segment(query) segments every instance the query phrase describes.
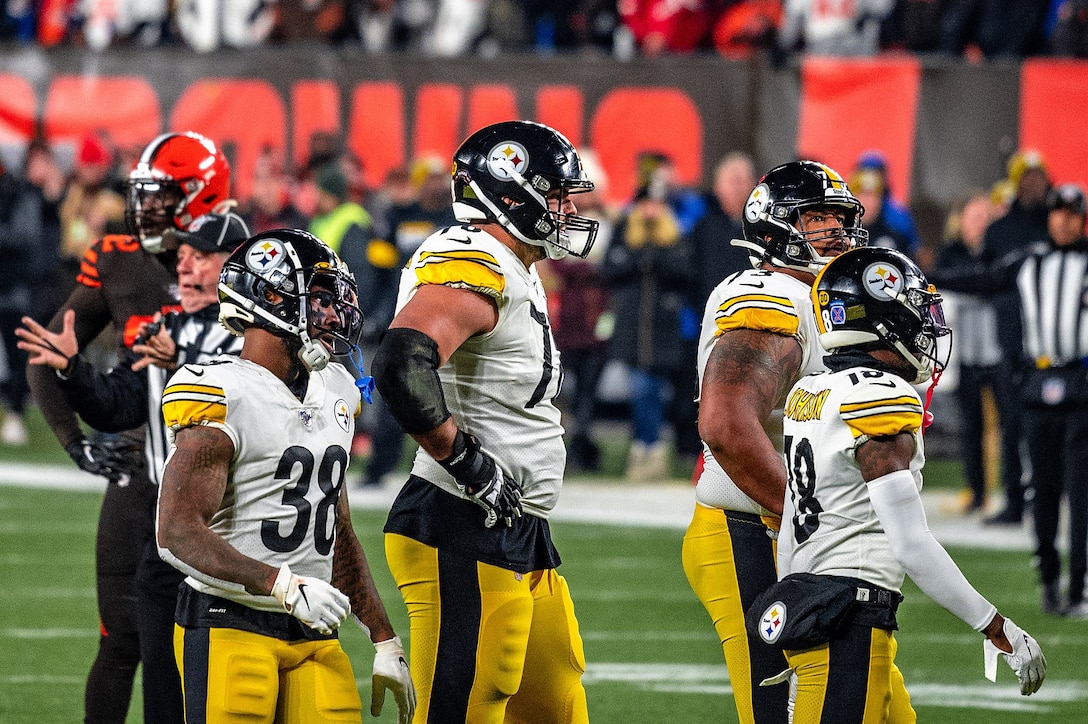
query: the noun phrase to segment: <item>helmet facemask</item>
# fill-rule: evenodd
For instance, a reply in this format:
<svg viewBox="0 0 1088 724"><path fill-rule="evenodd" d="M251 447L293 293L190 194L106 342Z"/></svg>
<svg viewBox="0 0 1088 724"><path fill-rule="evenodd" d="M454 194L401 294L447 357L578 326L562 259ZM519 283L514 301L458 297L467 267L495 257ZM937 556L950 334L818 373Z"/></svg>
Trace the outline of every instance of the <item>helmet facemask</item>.
<svg viewBox="0 0 1088 724"><path fill-rule="evenodd" d="M921 384L943 371L947 366L951 351L951 344L947 345L942 353L938 344L939 338L951 335L951 330L946 323L942 305L942 298L930 284L925 290L914 288L905 290L896 299L915 320L899 333L889 330L882 322L875 325L881 335L917 372L912 384Z"/></svg>
<svg viewBox="0 0 1088 724"><path fill-rule="evenodd" d="M902 375L910 384L921 384L939 375L947 365L952 345L938 345L938 339L952 334L945 320L941 296L912 261L900 252L881 248L861 248L842 254L820 271L812 288L812 297L817 314L816 319L821 344L829 351L855 349L866 352L879 348L894 351L914 372L914 376Z"/></svg>
<svg viewBox="0 0 1088 724"><path fill-rule="evenodd" d="M220 322L232 333L241 336L247 327L256 326L285 339L303 364L311 371L322 370L334 355L351 355L357 351L363 321L354 280L341 261L321 242L305 232L294 230L280 230L259 235L240 247L225 264L219 282ZM310 243L322 252L317 261L306 265L294 243ZM313 258L314 248L306 252Z"/></svg>
<svg viewBox="0 0 1088 724"><path fill-rule="evenodd" d="M548 258L558 259L570 254L584 258L590 253L600 223L591 218L568 212L575 210L568 195L592 190L594 186L586 175L577 152L567 139L557 131L541 124L527 121L504 121L481 129L465 140L455 154L451 188L454 214L461 222L491 221L499 224L519 241L545 249Z"/></svg>
<svg viewBox="0 0 1088 724"><path fill-rule="evenodd" d="M359 307L355 288L348 280L338 274L317 272L312 276L308 290L304 297L304 310L308 336L317 337L328 344L333 355L339 356L348 355L358 346L362 328L363 316Z"/></svg>
<svg viewBox="0 0 1088 724"><path fill-rule="evenodd" d="M512 164L501 159L492 161L492 167L496 167L520 188L520 192L511 188L511 194L502 196L499 202L506 206L505 211L483 191L477 182L469 177L468 184L478 198L491 212L497 222L518 239L530 245L543 247L549 259L560 259L570 254L580 258L587 258L596 237L600 222L588 217L562 212L568 195L593 190L593 183L585 179L572 181L563 180L556 184L539 174L530 183Z"/></svg>
<svg viewBox="0 0 1088 724"><path fill-rule="evenodd" d="M164 244L163 233L167 230L175 227L175 219L185 198L184 193L177 182L161 180L130 179L127 185L127 194L125 210L126 221L130 230L148 252L157 254L168 250Z"/></svg>
<svg viewBox="0 0 1088 724"><path fill-rule="evenodd" d="M744 240L733 240L733 245L750 249L750 260L756 268L763 263L770 263L776 266L816 274L832 259L846 251L864 246L868 243L868 231L861 226L860 221L863 211L859 202L838 204L822 202L807 204L774 204L764 212L760 212L760 218L764 225L775 228L776 232L759 242ZM807 230L802 229L802 213L808 209L821 208L841 210L844 214L842 227ZM842 241L841 248L835 255L823 255L818 252L815 243L833 239Z"/></svg>

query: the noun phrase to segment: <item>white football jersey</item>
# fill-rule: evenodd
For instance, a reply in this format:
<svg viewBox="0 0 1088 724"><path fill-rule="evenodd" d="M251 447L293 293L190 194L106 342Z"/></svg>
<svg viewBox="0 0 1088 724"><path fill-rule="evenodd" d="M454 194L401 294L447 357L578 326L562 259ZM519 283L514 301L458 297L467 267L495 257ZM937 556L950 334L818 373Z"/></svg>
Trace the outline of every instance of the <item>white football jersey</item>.
<svg viewBox="0 0 1088 724"><path fill-rule="evenodd" d="M721 334L732 329L752 329L793 336L801 346L803 354L800 375L824 369L823 361L824 351L819 342L810 294L811 286L789 275L769 270L747 269L727 277L709 296L702 319L698 353L698 376L700 385L712 350ZM699 503L710 507L762 515L773 515L743 493L728 476L704 443L703 448L704 468L697 483L696 498ZM766 432L777 447L780 443L779 423L782 410L776 410Z"/></svg>
<svg viewBox="0 0 1088 724"><path fill-rule="evenodd" d="M402 273L397 310L403 308L419 287L432 283L473 290L494 299L498 312L498 322L491 332L469 338L438 371L447 407L460 428L478 437L483 448L523 489L522 505L525 512L545 519L558 500L565 464L565 449L559 409L553 404L562 382L560 356L551 333L545 293L535 267L526 268L511 249L484 231L470 226L453 226L432 234L416 251ZM456 495L461 495L452 477L420 447L411 472Z"/></svg>
<svg viewBox="0 0 1088 724"><path fill-rule="evenodd" d="M857 577L891 590L899 591L905 574L892 552L882 526L870 502L867 487L855 458L855 449L871 437L911 432L917 444L909 468L921 490L924 455L921 433L923 406L917 391L899 376L865 367L854 367L836 372L824 372L805 377L791 389L784 411L784 454L789 481L787 507L789 519L784 519L780 536L779 576L797 572Z"/></svg>
<svg viewBox="0 0 1088 724"><path fill-rule="evenodd" d="M288 563L293 573L331 581L336 507L347 469L356 416L360 406L360 393L351 375L340 364L332 363L319 372L311 372L304 401L299 401L281 380L263 366L227 354L205 364L182 366L164 389L162 408L172 456L178 429L201 424L223 430L234 444L234 455L221 508L211 520L210 528L241 553L273 566ZM218 588L188 577L185 581L196 590L233 600L255 609L282 612L282 607L274 598Z"/></svg>

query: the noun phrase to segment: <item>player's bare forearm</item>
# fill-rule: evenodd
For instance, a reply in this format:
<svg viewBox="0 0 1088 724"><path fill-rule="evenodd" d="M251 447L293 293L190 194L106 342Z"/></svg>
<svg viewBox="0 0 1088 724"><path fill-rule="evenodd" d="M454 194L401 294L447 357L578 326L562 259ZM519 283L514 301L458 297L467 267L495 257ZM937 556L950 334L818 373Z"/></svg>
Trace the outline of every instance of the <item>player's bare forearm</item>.
<svg viewBox="0 0 1088 724"><path fill-rule="evenodd" d="M699 412L699 433L725 471L744 493L768 510L780 514L785 494L786 472L781 456L765 429L775 408L780 406L797 377L803 357L800 345L793 337L761 331L738 329L724 333L711 352L702 381Z"/></svg>
<svg viewBox="0 0 1088 724"><path fill-rule="evenodd" d="M233 444L224 432L210 427L194 426L179 431L176 437L177 448L165 467L159 501L158 544L189 566L211 577L241 584L251 593L266 596L271 590L279 569L242 554L209 528L209 522L219 509L226 488L229 466L233 453Z"/></svg>
<svg viewBox="0 0 1088 724"><path fill-rule="evenodd" d="M871 438L858 447L855 454L861 473L867 482L894 472L908 469L915 450L916 442L912 434L905 432L896 435Z"/></svg>
<svg viewBox="0 0 1088 724"><path fill-rule="evenodd" d="M395 634L372 577L366 556L351 524L349 507L345 489L337 504L336 533L334 551L332 585L349 597L354 615L369 629L371 640L377 642L391 639Z"/></svg>

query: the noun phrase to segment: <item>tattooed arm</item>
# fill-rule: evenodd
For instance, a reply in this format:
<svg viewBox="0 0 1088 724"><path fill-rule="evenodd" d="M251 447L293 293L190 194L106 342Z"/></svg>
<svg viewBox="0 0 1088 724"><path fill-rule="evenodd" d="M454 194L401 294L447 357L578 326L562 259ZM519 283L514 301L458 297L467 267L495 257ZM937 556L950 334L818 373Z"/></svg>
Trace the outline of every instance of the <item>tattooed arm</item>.
<svg viewBox="0 0 1088 724"><path fill-rule="evenodd" d="M176 449L167 462L160 488L157 527L157 542L162 558L189 575L211 585L241 589L256 595L269 595L280 569L244 555L209 528L209 523L220 508L227 484L229 466L234 452L233 444L224 431L204 426L191 426L178 431L175 439Z"/></svg>
<svg viewBox="0 0 1088 724"><path fill-rule="evenodd" d="M745 329L733 329L722 334L710 354L703 376L699 408L699 432L716 459L735 484L758 504L777 514L781 515L786 487L786 473L782 457L764 429L774 409L781 406L788 391L797 378L803 357L802 348L795 338L775 333Z"/></svg>
<svg viewBox="0 0 1088 724"><path fill-rule="evenodd" d="M352 612L367 629L373 642L385 641L392 638L395 634L373 580L366 556L352 526L346 486L343 486L336 508L336 532L333 563L332 585L350 598Z"/></svg>

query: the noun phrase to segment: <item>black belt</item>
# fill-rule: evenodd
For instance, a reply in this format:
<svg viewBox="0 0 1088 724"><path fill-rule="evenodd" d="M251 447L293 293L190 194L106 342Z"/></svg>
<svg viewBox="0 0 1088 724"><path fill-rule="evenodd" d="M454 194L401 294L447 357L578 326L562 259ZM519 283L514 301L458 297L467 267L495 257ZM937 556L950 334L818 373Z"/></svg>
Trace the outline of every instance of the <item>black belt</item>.
<svg viewBox="0 0 1088 724"><path fill-rule="evenodd" d="M899 603L903 600L903 596L899 593L868 584L856 586L856 595L855 600L860 603L889 608L894 612L897 610Z"/></svg>
<svg viewBox="0 0 1088 724"><path fill-rule="evenodd" d="M896 610L903 599L902 594L877 586L858 578L842 576L831 576L836 579L854 587L856 604L852 620L854 624L890 630L897 630Z"/></svg>

